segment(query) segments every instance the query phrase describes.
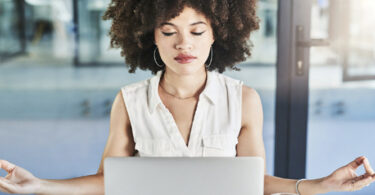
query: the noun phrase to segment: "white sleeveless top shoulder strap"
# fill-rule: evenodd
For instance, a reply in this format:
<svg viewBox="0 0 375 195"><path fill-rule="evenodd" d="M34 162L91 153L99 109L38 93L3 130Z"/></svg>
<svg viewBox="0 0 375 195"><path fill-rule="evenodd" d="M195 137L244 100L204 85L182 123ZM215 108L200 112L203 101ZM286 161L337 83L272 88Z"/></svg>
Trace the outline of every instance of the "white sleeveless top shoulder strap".
<svg viewBox="0 0 375 195"><path fill-rule="evenodd" d="M201 94L200 94L191 129L188 146L184 140L180 133L172 115L162 102L158 93L158 86L162 73L160 70L156 75L149 79L136 83L125 86L121 89L130 120L135 146L137 156L186 156L190 157L197 156L236 156L236 147L241 127L242 88L243 82L229 77L216 72L207 72L207 78L205 87Z"/></svg>

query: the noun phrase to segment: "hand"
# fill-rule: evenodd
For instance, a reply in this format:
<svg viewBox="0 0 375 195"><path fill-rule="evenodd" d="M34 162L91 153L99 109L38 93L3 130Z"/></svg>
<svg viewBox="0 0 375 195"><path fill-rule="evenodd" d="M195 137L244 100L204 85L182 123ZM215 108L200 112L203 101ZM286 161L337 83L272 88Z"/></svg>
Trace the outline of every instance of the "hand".
<svg viewBox="0 0 375 195"><path fill-rule="evenodd" d="M35 193L38 188L39 188L40 184L40 180L31 174L31 173L24 169L8 162L4 160L0 160L0 169L3 169L8 172L8 175L4 177L0 177L0 191L7 192L7 193L28 194Z"/></svg>
<svg viewBox="0 0 375 195"><path fill-rule="evenodd" d="M375 181L375 174L367 158L363 156L357 158L353 161L345 166L341 167L328 176L324 178L322 182L325 188L329 191L354 191L359 190ZM356 175L355 171L358 167L362 165L363 164L366 172L362 175L358 176Z"/></svg>

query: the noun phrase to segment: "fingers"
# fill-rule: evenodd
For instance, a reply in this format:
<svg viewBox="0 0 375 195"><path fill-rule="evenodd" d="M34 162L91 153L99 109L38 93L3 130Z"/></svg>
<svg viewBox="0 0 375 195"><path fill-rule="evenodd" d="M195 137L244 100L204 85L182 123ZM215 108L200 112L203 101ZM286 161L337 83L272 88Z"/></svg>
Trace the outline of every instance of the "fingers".
<svg viewBox="0 0 375 195"><path fill-rule="evenodd" d="M8 193L12 193L12 188L15 187L8 182L10 181L2 177L0 177L0 191ZM15 167L13 164L5 160L0 160L0 169L3 169L9 173L13 171Z"/></svg>
<svg viewBox="0 0 375 195"><path fill-rule="evenodd" d="M353 180L352 183L352 189L353 191L362 189L362 188L367 186L373 182L375 181L375 178L370 175L366 176L360 178L363 178L358 180L358 181Z"/></svg>
<svg viewBox="0 0 375 195"><path fill-rule="evenodd" d="M348 164L348 166L353 167L351 168L356 169L362 164L363 164L366 172L369 175L374 175L375 173L370 164L368 159L364 156L362 156L355 159L355 160Z"/></svg>
<svg viewBox="0 0 375 195"><path fill-rule="evenodd" d="M10 193L8 194L12 193L11 192L5 189L0 186L0 192Z"/></svg>
<svg viewBox="0 0 375 195"><path fill-rule="evenodd" d="M9 173L13 171L16 166L13 164L5 160L0 160L0 169L3 169Z"/></svg>
<svg viewBox="0 0 375 195"><path fill-rule="evenodd" d="M14 193L14 186L11 184L10 184L8 180L1 177L0 178L0 191L2 191L8 193Z"/></svg>
<svg viewBox="0 0 375 195"><path fill-rule="evenodd" d="M374 174L374 171L371 166L367 158L365 156L363 161L364 167L365 169L367 174L372 175Z"/></svg>

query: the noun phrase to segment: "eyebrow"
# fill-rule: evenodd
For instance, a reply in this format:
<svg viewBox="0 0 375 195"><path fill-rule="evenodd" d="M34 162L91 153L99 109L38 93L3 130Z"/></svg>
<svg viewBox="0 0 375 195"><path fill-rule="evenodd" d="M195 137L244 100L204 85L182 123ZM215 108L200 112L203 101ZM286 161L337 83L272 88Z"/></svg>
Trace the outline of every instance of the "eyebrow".
<svg viewBox="0 0 375 195"><path fill-rule="evenodd" d="M167 22L163 22L163 24L162 22L160 26L169 25L176 27L176 25L172 23ZM201 21L199 21L191 24L190 25L190 26L199 25L197 24L202 24L206 25L207 24Z"/></svg>

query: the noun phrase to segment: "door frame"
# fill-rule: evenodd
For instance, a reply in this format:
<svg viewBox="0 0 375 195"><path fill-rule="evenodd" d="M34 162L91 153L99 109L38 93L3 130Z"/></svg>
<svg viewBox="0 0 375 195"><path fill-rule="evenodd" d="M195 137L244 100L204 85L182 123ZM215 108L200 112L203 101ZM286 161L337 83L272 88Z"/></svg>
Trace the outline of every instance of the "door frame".
<svg viewBox="0 0 375 195"><path fill-rule="evenodd" d="M275 125L275 148L274 175L286 178L304 178L306 171L306 157L307 135L308 100L309 58L309 47L298 45L298 41L305 41L303 37L310 37L311 10L312 0L307 0L303 1L297 0L279 0L278 7L277 60L277 71ZM302 30L302 33L297 33L298 30Z"/></svg>

